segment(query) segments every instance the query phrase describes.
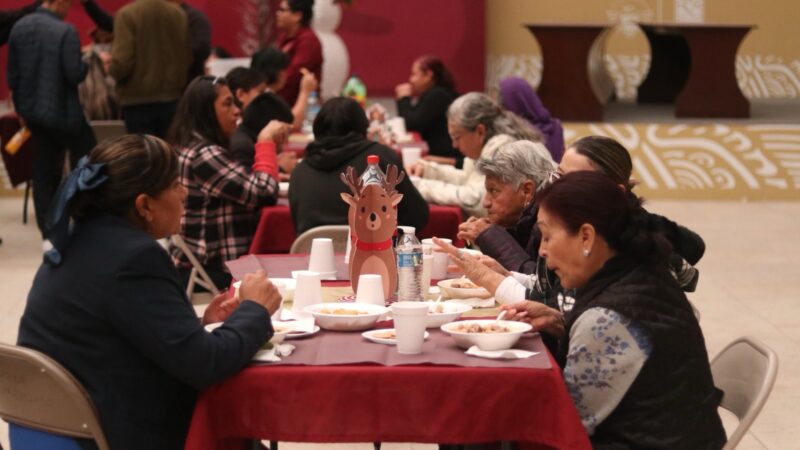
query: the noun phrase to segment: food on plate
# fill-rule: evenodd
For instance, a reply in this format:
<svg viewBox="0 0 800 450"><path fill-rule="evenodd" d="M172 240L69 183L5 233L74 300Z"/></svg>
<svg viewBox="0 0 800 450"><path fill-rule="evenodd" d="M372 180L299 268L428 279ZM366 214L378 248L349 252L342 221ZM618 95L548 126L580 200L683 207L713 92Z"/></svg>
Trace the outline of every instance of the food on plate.
<svg viewBox="0 0 800 450"><path fill-rule="evenodd" d="M389 339L393 340L397 338L396 337L395 330L391 329L385 331L372 333L373 338L384 339Z"/></svg>
<svg viewBox="0 0 800 450"><path fill-rule="evenodd" d="M325 308L321 308L318 312L322 314L337 315L365 315L369 314L369 312L356 309L340 308L331 309Z"/></svg>
<svg viewBox="0 0 800 450"><path fill-rule="evenodd" d="M277 333L282 333L286 332L290 330L290 328L286 327L279 326L273 325L273 327L274 333L279 334Z"/></svg>
<svg viewBox="0 0 800 450"><path fill-rule="evenodd" d="M461 324L454 327L452 331L463 333L505 333L510 332L510 328L494 323L482 325L477 323L471 323L469 324Z"/></svg>
<svg viewBox="0 0 800 450"><path fill-rule="evenodd" d="M466 289L480 289L480 287L470 281L466 280L457 280L452 282L450 286L453 288Z"/></svg>

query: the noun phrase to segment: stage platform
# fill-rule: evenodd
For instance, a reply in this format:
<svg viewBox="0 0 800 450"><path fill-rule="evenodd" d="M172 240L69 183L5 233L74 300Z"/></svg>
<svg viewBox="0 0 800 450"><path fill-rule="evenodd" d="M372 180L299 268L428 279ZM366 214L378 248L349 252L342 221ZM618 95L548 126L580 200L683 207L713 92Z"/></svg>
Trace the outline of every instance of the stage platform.
<svg viewBox="0 0 800 450"><path fill-rule="evenodd" d="M660 199L715 200L800 200L800 100L753 100L750 119L675 119L671 105L639 105L631 103L612 103L606 106L603 123L564 123L566 143L588 134L600 134L615 138L631 151L634 164L634 177L639 184L635 192L647 198Z"/></svg>

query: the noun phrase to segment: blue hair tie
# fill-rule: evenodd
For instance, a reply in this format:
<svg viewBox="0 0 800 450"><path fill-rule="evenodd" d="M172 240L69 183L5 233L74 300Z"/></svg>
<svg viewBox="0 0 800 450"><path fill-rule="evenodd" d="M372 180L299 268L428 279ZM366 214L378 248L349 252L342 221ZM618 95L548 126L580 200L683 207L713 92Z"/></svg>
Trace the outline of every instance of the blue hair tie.
<svg viewBox="0 0 800 450"><path fill-rule="evenodd" d="M48 236L53 247L45 252L44 257L45 262L52 265L59 265L62 260L61 252L69 241L70 227L69 206L78 192L90 191L99 187L107 181L109 177L104 173L105 163L89 164L88 156L83 156L75 168L61 184L55 196L49 212Z"/></svg>

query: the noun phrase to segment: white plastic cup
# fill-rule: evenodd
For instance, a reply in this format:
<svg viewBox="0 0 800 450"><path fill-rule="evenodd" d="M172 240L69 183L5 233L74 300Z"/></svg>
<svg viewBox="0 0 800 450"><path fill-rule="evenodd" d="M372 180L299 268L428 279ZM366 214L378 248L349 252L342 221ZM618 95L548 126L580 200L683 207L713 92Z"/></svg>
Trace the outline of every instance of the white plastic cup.
<svg viewBox="0 0 800 450"><path fill-rule="evenodd" d="M401 301L392 304L391 309L393 317L397 344L397 352L400 354L421 354L423 345L429 304L424 302L417 302Z"/></svg>
<svg viewBox="0 0 800 450"><path fill-rule="evenodd" d="M435 256L432 254L423 254L423 265L421 285L423 297L424 300L430 289L431 284L432 272L434 261Z"/></svg>
<svg viewBox="0 0 800 450"><path fill-rule="evenodd" d="M298 271L296 278L296 288L293 301L292 311L295 318L301 318L312 317L312 315L304 311L305 307L314 304L322 303L321 279L319 272L307 271Z"/></svg>
<svg viewBox="0 0 800 450"><path fill-rule="evenodd" d="M375 274L360 274L358 282L358 289L356 295L356 303L365 303L383 306L385 305L384 291L382 278L381 275Z"/></svg>
<svg viewBox="0 0 800 450"><path fill-rule="evenodd" d="M447 253L436 251L439 247L430 239L423 239L422 244L428 244L433 246L433 256L434 256L431 274L431 279L441 280L446 278L447 274L447 267L449 263L449 258ZM451 239L441 238L440 240L449 244L453 244Z"/></svg>
<svg viewBox="0 0 800 450"><path fill-rule="evenodd" d="M318 272L327 274L336 271L334 256L333 243L332 239L328 238L313 238L309 259L308 271Z"/></svg>
<svg viewBox="0 0 800 450"><path fill-rule="evenodd" d="M407 168L413 167L416 163L422 156L422 148L418 147L402 147L401 151L403 166Z"/></svg>

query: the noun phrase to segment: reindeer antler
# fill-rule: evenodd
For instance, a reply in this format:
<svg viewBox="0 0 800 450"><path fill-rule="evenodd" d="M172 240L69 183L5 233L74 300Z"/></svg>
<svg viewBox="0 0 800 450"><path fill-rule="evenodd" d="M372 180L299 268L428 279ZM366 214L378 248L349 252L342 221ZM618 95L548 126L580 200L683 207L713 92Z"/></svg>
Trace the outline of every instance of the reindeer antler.
<svg viewBox="0 0 800 450"><path fill-rule="evenodd" d="M384 185L384 189L386 190L387 194L391 196L397 192L396 187L403 179L405 175L405 172L400 172L397 166L391 164L387 166L387 170Z"/></svg>
<svg viewBox="0 0 800 450"><path fill-rule="evenodd" d="M348 166L344 173L340 174L340 177L343 183L344 183L349 187L352 192L354 197L359 198L363 187L363 182L360 178L355 175L355 170L353 166Z"/></svg>

